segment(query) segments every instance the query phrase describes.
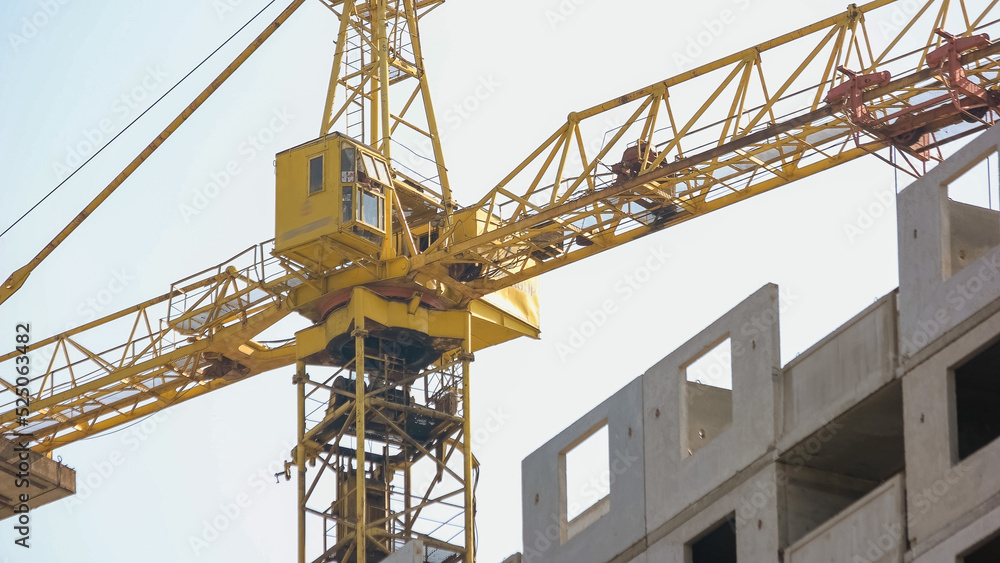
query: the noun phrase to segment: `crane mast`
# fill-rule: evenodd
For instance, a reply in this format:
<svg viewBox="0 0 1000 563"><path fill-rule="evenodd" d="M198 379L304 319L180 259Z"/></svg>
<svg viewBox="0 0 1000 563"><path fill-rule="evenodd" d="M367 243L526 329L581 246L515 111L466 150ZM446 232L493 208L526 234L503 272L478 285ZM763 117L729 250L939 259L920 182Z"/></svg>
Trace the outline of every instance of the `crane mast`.
<svg viewBox="0 0 1000 563"><path fill-rule="evenodd" d="M929 0L896 35L873 42L865 16L895 1L877 0L715 61L574 113L477 203L462 207L452 197L420 44L419 20L445 0L320 0L338 20L337 44L318 137L277 154L275 238L177 283L161 296L39 342L31 351L33 415L21 421L13 408L18 386L0 377L0 432L31 432L35 451L47 452L276 368L294 365L299 433L284 475L298 484L298 561L375 562L416 541L429 561L475 561L475 461L470 442L470 369L476 351L522 336L539 337L537 276L555 269L849 161L891 149L892 165L917 176L942 157L942 146L992 126L1000 103L1000 46L984 34L997 26L995 2L978 11L963 2ZM271 347L254 339L291 312L306 317L312 326ZM2 288L1 300L18 290L33 267L79 223L73 223ZM231 74L302 2L292 3L226 72ZM131 164L89 207L96 207L135 169ZM17 351L0 356L0 365L15 361ZM200 95L195 108L222 82ZM604 135L598 146L583 141Z"/></svg>

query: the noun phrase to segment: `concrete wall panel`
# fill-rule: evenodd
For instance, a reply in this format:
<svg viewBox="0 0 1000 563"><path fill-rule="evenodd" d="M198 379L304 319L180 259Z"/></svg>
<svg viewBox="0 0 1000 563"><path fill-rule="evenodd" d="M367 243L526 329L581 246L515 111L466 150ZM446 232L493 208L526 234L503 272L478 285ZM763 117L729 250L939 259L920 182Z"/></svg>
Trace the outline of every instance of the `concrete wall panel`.
<svg viewBox="0 0 1000 563"><path fill-rule="evenodd" d="M714 489L769 451L775 441L777 393L781 390L775 381L780 364L778 328L778 287L769 283L643 374L646 480L646 524L649 531L655 530L689 505ZM726 338L731 339L733 402L731 427L690 456L682 450L682 436L687 430L682 408L681 386L686 383L683 367Z"/></svg>
<svg viewBox="0 0 1000 563"><path fill-rule="evenodd" d="M894 292L882 298L786 365L782 371L784 412L781 444L785 446L798 442L859 402L894 378L896 369L896 301Z"/></svg>
<svg viewBox="0 0 1000 563"><path fill-rule="evenodd" d="M781 489L776 464L771 463L718 500L702 510L651 546L647 552L647 561L661 563L685 563L686 546L697 540L707 531L730 514L736 514L737 560L741 562L766 563L775 563L779 562L780 532Z"/></svg>
<svg viewBox="0 0 1000 563"><path fill-rule="evenodd" d="M383 563L423 563L424 559L424 551L422 541L418 540L412 540L406 544L383 561Z"/></svg>
<svg viewBox="0 0 1000 563"><path fill-rule="evenodd" d="M903 504L903 476L898 475L851 505L786 549L785 558L786 563L813 563L825 561L838 562L900 563L905 550Z"/></svg>
<svg viewBox="0 0 1000 563"><path fill-rule="evenodd" d="M1000 335L1000 313L996 313L969 331L904 375L903 381L905 447L910 541L916 544L929 537L991 497L1000 494L1000 440L995 440L960 462L956 458L952 434L952 392L949 371Z"/></svg>
<svg viewBox="0 0 1000 563"><path fill-rule="evenodd" d="M897 218L899 261L900 352L904 358L913 357L932 341L971 316L985 305L1000 297L1000 247L985 249L984 245L997 240L1000 229L1000 220L988 221L977 216L997 217L995 212L972 213L948 201L947 186L979 162L996 152L1000 137L1000 129L993 128L985 132L900 193L897 198ZM956 247L969 246L970 257L983 254L971 263L952 264L952 257ZM968 235L967 225L952 225L953 221L973 221L981 224L977 230L992 229L988 234Z"/></svg>
<svg viewBox="0 0 1000 563"><path fill-rule="evenodd" d="M786 464L779 464L779 476L785 484L785 521L787 528L786 543L794 544L813 531L825 525L834 517L878 487L878 483L814 469L805 466Z"/></svg>
<svg viewBox="0 0 1000 563"><path fill-rule="evenodd" d="M988 541L1000 533L1000 508L995 508L961 529L954 532L930 549L922 553L916 550L917 556L913 559L913 563L953 563L960 561L959 557L966 555L969 550L976 549L983 541Z"/></svg>
<svg viewBox="0 0 1000 563"><path fill-rule="evenodd" d="M526 458L522 462L523 563L603 563L627 549L645 535L645 499L643 454L642 381L638 378L571 425ZM565 488L565 474L560 455L606 418L608 429L610 494L606 497L607 511L575 535L568 534L570 527L566 521L561 491Z"/></svg>

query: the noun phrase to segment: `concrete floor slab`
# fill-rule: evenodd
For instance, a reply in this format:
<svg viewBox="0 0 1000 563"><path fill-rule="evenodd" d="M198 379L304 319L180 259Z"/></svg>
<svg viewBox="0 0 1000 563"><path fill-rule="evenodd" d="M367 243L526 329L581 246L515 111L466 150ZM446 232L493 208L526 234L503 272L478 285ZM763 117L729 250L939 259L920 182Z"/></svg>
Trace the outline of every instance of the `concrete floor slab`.
<svg viewBox="0 0 1000 563"><path fill-rule="evenodd" d="M721 498L705 508L652 545L646 553L648 561L660 563L691 563L688 553L691 545L731 515L735 517L737 545L737 562L774 563L779 562L780 532L780 506L783 501L776 464L771 462L766 467Z"/></svg>
<svg viewBox="0 0 1000 563"><path fill-rule="evenodd" d="M912 550L918 554L909 559L913 563L954 563L984 543L997 537L1000 532L1000 507L997 507L968 524L960 529L949 532L948 536L931 548L925 551Z"/></svg>
<svg viewBox="0 0 1000 563"><path fill-rule="evenodd" d="M785 450L823 427L895 378L897 366L896 304L895 291L877 301L782 368L783 409L782 428L778 449Z"/></svg>

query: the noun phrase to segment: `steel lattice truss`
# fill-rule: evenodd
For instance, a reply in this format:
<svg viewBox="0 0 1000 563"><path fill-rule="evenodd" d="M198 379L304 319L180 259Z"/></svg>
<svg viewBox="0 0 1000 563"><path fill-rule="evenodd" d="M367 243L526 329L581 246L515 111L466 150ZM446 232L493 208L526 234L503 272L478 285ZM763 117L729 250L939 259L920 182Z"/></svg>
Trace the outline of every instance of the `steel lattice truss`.
<svg viewBox="0 0 1000 563"><path fill-rule="evenodd" d="M285 270L265 254L263 244L251 248L223 264L175 283L166 294L31 345L31 415L20 419L15 413L16 388L13 380L0 379L0 433L17 432L31 436L37 451L49 451L272 369L295 362L294 346L290 344L272 349L253 342L252 338L290 313L281 303L282 295L303 280ZM0 362L13 364L17 351L0 357ZM106 348L107 341L121 343Z"/></svg>
<svg viewBox="0 0 1000 563"><path fill-rule="evenodd" d="M452 236L463 228L461 220L444 222L444 233L425 250L408 257L408 276L423 274L454 288L469 300L865 155L893 145L913 174L940 156L938 145L991 125L996 108L971 105L969 91L993 89L1000 80L1000 43L983 43L944 60L931 54L950 43L939 28L963 40L997 29L1000 9L992 2L928 0L893 34L874 39L872 20L894 16L899 10L891 0L878 0L828 19L569 116L568 120L481 200L464 211L479 210L481 235L461 241ZM251 339L290 313L286 297L301 285L326 293L400 270L375 267L378 258L351 262L320 276L273 257L262 244L237 258L173 285L164 295L32 345L32 414L22 422L15 413L15 381L0 378L0 432L33 432L36 450L48 451L296 360L292 344L269 349ZM415 22L444 1L392 0L385 14L390 86L409 89L388 119L394 140L404 130L431 141L432 183L440 183L439 210L447 215L451 201L421 60ZM322 130L327 131L359 106L366 121L375 117L381 91L372 88L377 73L372 62L373 3L324 0L324 4L340 17L341 31ZM214 83L84 211L90 213L219 85ZM839 66L870 79L887 70L892 76L828 104L827 93L851 79ZM219 78L230 75L302 2L295 0ZM468 282L449 277L447 265L472 263L480 273ZM45 251L4 288L3 298L14 292ZM370 121L360 131L377 145L383 139ZM963 69L964 87L947 65L956 60ZM0 356L0 364L13 367L17 352ZM349 58L351 36L358 40L359 58ZM54 246L73 229L67 228L50 246Z"/></svg>
<svg viewBox="0 0 1000 563"><path fill-rule="evenodd" d="M920 151L889 136L925 123L952 105L967 104L944 66L928 68L927 54L947 44L935 31L940 28L965 37L997 30L996 1L976 10L973 2L927 1L896 34L876 41L868 19L895 17L900 9L887 0L850 8L842 14L596 106L570 114L569 119L477 204L483 235L455 243L446 235L413 262L414 269L440 273L440 264L470 263L482 268L481 277L466 284L465 294L472 298L521 281L654 232L893 145L899 150L905 169L920 174L928 160L939 159L938 144L991 126L995 107L986 112L953 111L970 122L939 131ZM848 78L838 66L866 75L890 70L891 82L863 92L864 107L876 126L866 127L845 102L825 103L825 94ZM969 81L986 90L997 85L1000 45L989 43L960 57Z"/></svg>
<svg viewBox="0 0 1000 563"><path fill-rule="evenodd" d="M365 526L369 551L390 553L416 537L426 545L426 556L432 561L448 561L465 552L464 542L465 488L474 485L465 480L462 451L468 444L463 431L464 414L462 408L462 363L454 353L443 361L417 374L407 375L389 385L377 377L362 373L370 388L365 397L366 427L364 439L359 439L356 424L358 402L354 391L357 375L354 362L321 378L310 373L300 374L304 387L302 406L306 413L305 454L310 461L310 477L302 497L309 530L322 531L322 538L309 538L322 544L322 554L315 560L353 560L357 547L357 521L354 510L356 483L356 448L365 448L367 463L378 468L367 481L371 513ZM428 425L426 433L414 432L411 424L418 419ZM329 497L330 490L338 491L336 498Z"/></svg>
<svg viewBox="0 0 1000 563"><path fill-rule="evenodd" d="M444 0L388 0L383 22L386 42L388 85L381 84L376 27L380 22L374 0L320 0L339 18L340 26L320 134L325 135L338 128L345 134L386 154L388 140L382 133L381 122L386 119L392 143L402 148L393 158L394 173L402 180L421 185L421 190L430 191L436 201L450 201L450 189L426 75L423 65L417 21L443 4Z"/></svg>
<svg viewBox="0 0 1000 563"><path fill-rule="evenodd" d="M425 289L441 295L441 313L469 313L471 301L621 244L871 153L917 176L942 157L942 145L992 126L1000 106L1000 45L984 36L1000 27L999 0L928 0L907 14L894 0L878 0L608 101L575 113L476 204L462 208L452 198L421 52L417 21L445 0L319 0L339 19L338 38L320 131L322 137L336 128L373 148L393 164L393 230L399 239L370 254L354 248L343 262L319 268L271 255L271 240L175 284L162 296L30 345L30 381L0 380L0 432L31 436L34 449L45 453L266 371L297 363L299 442L293 454L299 478L299 561L305 561L307 518L322 535L320 560L380 557L413 538L423 539L430 560L474 560L474 461L469 446L468 386L473 334L468 319L462 345L416 374L367 373L368 359L389 365L389 356L368 356L363 308L352 322L356 358L328 378L311 378L292 340L269 349L253 339L295 310L319 323L330 310L309 309L311 302L387 281L409 290L415 312ZM0 303L16 292L31 271L91 213L305 2L292 0L287 8L65 228L29 263L0 285ZM20 419L15 408L20 388L30 388L31 412ZM5 375L14 372L25 356L18 351L0 356ZM419 229L427 245L416 245L410 228ZM415 483L422 462L432 477ZM307 462L319 466L306 487Z"/></svg>

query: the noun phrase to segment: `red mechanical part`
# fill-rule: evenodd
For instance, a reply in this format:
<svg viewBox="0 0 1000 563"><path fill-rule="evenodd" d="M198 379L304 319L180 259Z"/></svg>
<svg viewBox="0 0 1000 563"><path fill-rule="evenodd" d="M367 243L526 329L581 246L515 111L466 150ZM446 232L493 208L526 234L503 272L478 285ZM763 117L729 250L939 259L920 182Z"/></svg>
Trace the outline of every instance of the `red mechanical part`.
<svg viewBox="0 0 1000 563"><path fill-rule="evenodd" d="M928 54L926 62L928 67L933 68L944 67L947 62L948 83L951 88L964 95L977 98L984 103L989 104L987 91L978 85L970 81L961 65L960 57L965 52L986 46L990 44L989 36L985 34L959 38L941 29L934 31L946 40L946 44Z"/></svg>
<svg viewBox="0 0 1000 563"><path fill-rule="evenodd" d="M844 104L848 106L847 111L850 117L859 124L870 120L869 114L863 103L863 92L867 89L886 85L891 81L891 75L888 71L884 71L863 75L839 65L837 69L848 77L844 82L831 89L825 98L826 102L830 104Z"/></svg>
<svg viewBox="0 0 1000 563"><path fill-rule="evenodd" d="M947 86L947 93L921 102L902 110L890 113L877 118L872 116L864 105L863 92L868 89L888 84L891 78L888 72L861 75L843 67L837 69L849 77L841 84L831 89L824 100L828 103L842 105L855 129L856 141L860 143L857 133L861 128L878 137L890 140L896 145L904 148L922 160L928 159L927 150L948 140L934 140L934 134L946 127L959 122L981 122L987 127L993 120L988 121L990 109L1000 106L1000 94L985 89L970 80L961 64L962 53L990 45L989 36L984 34L967 37L956 37L939 28L935 32L947 42L927 55L926 63L929 68L941 70L938 79Z"/></svg>
<svg viewBox="0 0 1000 563"><path fill-rule="evenodd" d="M989 45L990 39L988 34L983 34L972 36L958 38L942 29L938 29L934 31L946 40L946 45L932 51L928 54L926 62L928 67L938 67L946 59L957 61L958 56L968 51Z"/></svg>
<svg viewBox="0 0 1000 563"><path fill-rule="evenodd" d="M647 166L653 162L658 155L657 152L649 147L649 143L645 141L639 141L637 144L626 148L623 154L622 159L619 163L612 165L611 170L617 175L616 179L616 183L621 183L637 176L644 164ZM643 155L648 151L648 155L643 162Z"/></svg>

